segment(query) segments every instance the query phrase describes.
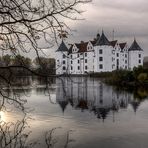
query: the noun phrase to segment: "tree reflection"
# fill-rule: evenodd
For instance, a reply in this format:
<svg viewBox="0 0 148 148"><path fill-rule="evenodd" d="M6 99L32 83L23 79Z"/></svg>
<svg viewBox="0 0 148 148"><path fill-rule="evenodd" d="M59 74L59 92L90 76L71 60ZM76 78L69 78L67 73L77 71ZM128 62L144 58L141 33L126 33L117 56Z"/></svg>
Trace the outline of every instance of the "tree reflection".
<svg viewBox="0 0 148 148"><path fill-rule="evenodd" d="M29 125L29 121L33 119L29 116L29 114L31 110L30 108L26 107L27 101L28 100L21 96L26 96L26 97L30 96L31 91L31 87L32 89L34 83L36 84L40 84L40 83L41 82L36 79L30 79L30 77L26 78L22 78L14 79L11 82L12 85L8 86L4 85L1 85L0 90L0 148L31 148L35 147L40 144L39 141L35 140L30 142L29 139L31 132L32 132ZM57 142L58 141L54 136L55 131L60 128L53 128L51 129L45 133L45 144L47 148L53 148L54 146ZM44 86L44 88L36 88L36 92L37 91L43 92L46 95L48 95L50 100L50 92L52 91L51 82L49 79L45 79L47 80L42 80L41 84ZM9 120L5 119L5 113L12 114L10 113L14 111L20 112L18 113L21 114L21 118L17 119L15 120L17 121L12 121L11 116ZM69 138L70 132L72 131L68 131L66 134L66 139L67 140L63 141L64 147L65 148L67 148L69 143L72 142ZM54 82L53 79L52 82Z"/></svg>

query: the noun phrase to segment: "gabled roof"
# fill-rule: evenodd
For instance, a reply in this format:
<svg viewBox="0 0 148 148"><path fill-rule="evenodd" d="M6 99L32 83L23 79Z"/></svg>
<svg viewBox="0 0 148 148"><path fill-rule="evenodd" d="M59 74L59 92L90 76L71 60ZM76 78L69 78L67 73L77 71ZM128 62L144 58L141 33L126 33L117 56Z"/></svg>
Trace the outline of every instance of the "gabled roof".
<svg viewBox="0 0 148 148"><path fill-rule="evenodd" d="M96 41L83 42L83 41L80 43L76 43L72 45L71 46L69 49L69 54L73 53L72 52L72 50L74 45L79 49L77 53L88 52L87 49L88 44L89 42L94 46L96 42Z"/></svg>
<svg viewBox="0 0 148 148"><path fill-rule="evenodd" d="M120 43L119 45L121 49L122 52L125 47L127 43Z"/></svg>
<svg viewBox="0 0 148 148"><path fill-rule="evenodd" d="M110 43L106 36L105 35L103 31L101 37L97 40L95 46L109 45L110 45Z"/></svg>
<svg viewBox="0 0 148 148"><path fill-rule="evenodd" d="M138 44L135 38L134 41L129 49L129 51L144 51L142 49Z"/></svg>
<svg viewBox="0 0 148 148"><path fill-rule="evenodd" d="M116 43L117 45L117 40L113 41L110 41L110 45L113 47L115 47Z"/></svg>
<svg viewBox="0 0 148 148"><path fill-rule="evenodd" d="M56 52L63 52L68 51L68 49L63 40L62 41L59 47Z"/></svg>

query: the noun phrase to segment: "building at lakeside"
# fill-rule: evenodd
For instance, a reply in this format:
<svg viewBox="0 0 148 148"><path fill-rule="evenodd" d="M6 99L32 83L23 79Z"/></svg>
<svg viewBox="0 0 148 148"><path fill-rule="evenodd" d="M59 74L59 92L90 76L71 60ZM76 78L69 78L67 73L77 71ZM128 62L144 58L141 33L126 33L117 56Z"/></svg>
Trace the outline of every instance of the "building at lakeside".
<svg viewBox="0 0 148 148"><path fill-rule="evenodd" d="M109 41L107 37L105 35L103 31L102 30L102 35L98 34L96 38L92 41L85 42L81 41L80 43L75 43L70 46L70 48L68 48L65 44L63 40L61 44L56 52L56 73L57 75L68 74L73 74L77 75L84 74L102 72L109 72L120 69L132 70L135 67L139 67L137 66L143 65L144 53L141 47L140 47L135 39L130 47L125 43L121 43L117 40Z"/></svg>

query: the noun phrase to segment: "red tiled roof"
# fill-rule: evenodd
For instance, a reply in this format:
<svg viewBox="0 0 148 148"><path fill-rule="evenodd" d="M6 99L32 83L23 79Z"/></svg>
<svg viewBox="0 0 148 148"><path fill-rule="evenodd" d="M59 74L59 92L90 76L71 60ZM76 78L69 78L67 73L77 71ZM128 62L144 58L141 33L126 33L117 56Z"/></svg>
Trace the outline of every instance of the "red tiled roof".
<svg viewBox="0 0 148 148"><path fill-rule="evenodd" d="M87 48L88 42L82 42L78 44L75 44L79 50L78 52L80 53L81 52L87 52Z"/></svg>
<svg viewBox="0 0 148 148"><path fill-rule="evenodd" d="M96 42L96 40L92 40L94 41L90 41L93 46L95 46Z"/></svg>
<svg viewBox="0 0 148 148"><path fill-rule="evenodd" d="M120 43L119 45L122 51L124 49L127 43Z"/></svg>
<svg viewBox="0 0 148 148"><path fill-rule="evenodd" d="M75 44L78 49L79 49L77 53L86 52L87 52L87 47L89 42L82 42L80 43L75 43L73 46L72 44L70 48L69 49L69 54L73 53L72 52L72 49ZM94 41L90 41L93 46L97 43L96 42L94 39Z"/></svg>
<svg viewBox="0 0 148 148"><path fill-rule="evenodd" d="M113 41L110 41L111 46L114 47L115 47L116 43L117 45L117 40Z"/></svg>

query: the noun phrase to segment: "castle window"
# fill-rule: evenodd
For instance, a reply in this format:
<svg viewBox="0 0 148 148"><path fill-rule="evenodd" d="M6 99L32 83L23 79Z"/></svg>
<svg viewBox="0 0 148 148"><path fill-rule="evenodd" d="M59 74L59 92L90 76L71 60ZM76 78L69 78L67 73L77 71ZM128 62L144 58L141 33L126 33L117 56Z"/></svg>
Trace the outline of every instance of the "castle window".
<svg viewBox="0 0 148 148"><path fill-rule="evenodd" d="M99 69L103 69L103 65L101 63L99 66Z"/></svg>
<svg viewBox="0 0 148 148"><path fill-rule="evenodd" d="M73 64L73 61L71 59L71 64Z"/></svg>
<svg viewBox="0 0 148 148"><path fill-rule="evenodd" d="M119 53L117 53L117 57L119 57Z"/></svg>
<svg viewBox="0 0 148 148"><path fill-rule="evenodd" d="M99 61L103 61L103 57L99 57Z"/></svg>
<svg viewBox="0 0 148 148"><path fill-rule="evenodd" d="M101 48L99 51L99 54L103 54L103 50Z"/></svg>
<svg viewBox="0 0 148 148"><path fill-rule="evenodd" d="M125 58L127 58L127 54L125 54Z"/></svg>
<svg viewBox="0 0 148 148"><path fill-rule="evenodd" d="M73 58L71 54L71 60Z"/></svg>
<svg viewBox="0 0 148 148"><path fill-rule="evenodd" d="M127 64L127 60L125 60L125 64Z"/></svg>
<svg viewBox="0 0 148 148"><path fill-rule="evenodd" d="M66 58L65 54L63 54L63 59Z"/></svg>
<svg viewBox="0 0 148 148"><path fill-rule="evenodd" d="M73 67L71 65L71 70L73 70Z"/></svg>
<svg viewBox="0 0 148 148"><path fill-rule="evenodd" d="M85 70L87 70L87 66L85 66Z"/></svg>
<svg viewBox="0 0 148 148"><path fill-rule="evenodd" d="M65 60L63 60L63 64L65 64Z"/></svg>
<svg viewBox="0 0 148 148"><path fill-rule="evenodd" d="M87 59L85 59L85 63L87 63Z"/></svg>
<svg viewBox="0 0 148 148"><path fill-rule="evenodd" d="M117 66L119 66L119 59L117 59Z"/></svg>
<svg viewBox="0 0 148 148"><path fill-rule="evenodd" d="M141 64L141 60L139 60L139 64Z"/></svg>
<svg viewBox="0 0 148 148"><path fill-rule="evenodd" d="M66 68L67 67L63 66L63 70L66 70Z"/></svg>
<svg viewBox="0 0 148 148"><path fill-rule="evenodd" d="M79 63L80 63L79 59L78 62Z"/></svg>
<svg viewBox="0 0 148 148"><path fill-rule="evenodd" d="M139 58L141 58L141 54L139 54Z"/></svg>
<svg viewBox="0 0 148 148"><path fill-rule="evenodd" d="M85 57L87 57L87 53L85 53Z"/></svg>
<svg viewBox="0 0 148 148"><path fill-rule="evenodd" d="M78 70L80 70L80 66L78 66Z"/></svg>
<svg viewBox="0 0 148 148"><path fill-rule="evenodd" d="M77 54L78 59L79 58L79 54Z"/></svg>

